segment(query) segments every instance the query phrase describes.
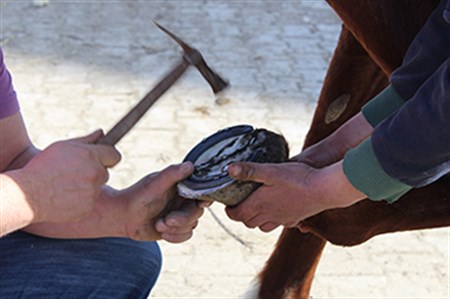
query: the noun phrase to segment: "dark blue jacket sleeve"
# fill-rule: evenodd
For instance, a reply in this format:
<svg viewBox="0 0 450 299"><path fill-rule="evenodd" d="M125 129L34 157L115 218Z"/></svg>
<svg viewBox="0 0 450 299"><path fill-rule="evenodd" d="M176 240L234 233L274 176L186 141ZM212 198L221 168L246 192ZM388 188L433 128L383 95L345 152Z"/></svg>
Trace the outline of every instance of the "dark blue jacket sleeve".
<svg viewBox="0 0 450 299"><path fill-rule="evenodd" d="M406 100L411 99L430 76L435 72L450 55L450 19L448 22L444 17L446 4L450 6L450 0L441 0L440 4L433 12L423 27L416 36L409 48L400 67L394 71L390 79L390 83L399 95Z"/></svg>
<svg viewBox="0 0 450 299"><path fill-rule="evenodd" d="M441 0L440 4L435 10L416 37L408 50L402 65L391 75L389 87L362 109L367 119L375 128L371 137L360 145L348 152L344 158L344 171L347 177L354 186L373 200L386 200L392 203L413 187L420 187L431 183L450 171L450 13L450 0Z"/></svg>
<svg viewBox="0 0 450 299"><path fill-rule="evenodd" d="M449 172L450 168L450 58L447 58L437 70L422 84L417 92L395 113L382 122L375 129L372 135L372 145L376 156L381 166L389 175L406 184L415 187L427 185Z"/></svg>

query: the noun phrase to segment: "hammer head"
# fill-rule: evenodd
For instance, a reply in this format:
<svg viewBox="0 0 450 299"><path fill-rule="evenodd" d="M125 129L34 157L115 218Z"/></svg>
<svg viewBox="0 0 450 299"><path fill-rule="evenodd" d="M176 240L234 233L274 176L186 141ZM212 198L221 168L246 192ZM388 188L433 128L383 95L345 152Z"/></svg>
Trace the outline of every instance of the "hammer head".
<svg viewBox="0 0 450 299"><path fill-rule="evenodd" d="M211 86L215 94L221 91L226 88L229 84L229 82L221 77L207 65L201 54L198 50L193 48L187 44L178 37L159 24L154 22L157 27L168 35L176 42L181 46L184 52L184 59L189 63L197 68L205 79Z"/></svg>

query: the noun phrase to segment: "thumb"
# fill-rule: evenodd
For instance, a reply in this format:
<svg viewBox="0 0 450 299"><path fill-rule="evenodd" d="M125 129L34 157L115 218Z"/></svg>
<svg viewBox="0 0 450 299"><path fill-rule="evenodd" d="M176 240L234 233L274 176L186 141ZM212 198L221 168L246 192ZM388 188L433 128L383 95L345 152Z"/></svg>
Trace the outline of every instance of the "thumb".
<svg viewBox="0 0 450 299"><path fill-rule="evenodd" d="M89 144L92 144L96 142L103 136L104 136L103 130L99 129L96 130L88 135L81 137L70 139L72 141Z"/></svg>
<svg viewBox="0 0 450 299"><path fill-rule="evenodd" d="M178 182L184 179L193 173L194 167L191 162L186 162L176 165L172 165L168 167L163 170L155 177L155 181L157 181L157 186L162 189L167 189L171 188Z"/></svg>
<svg viewBox="0 0 450 299"><path fill-rule="evenodd" d="M239 163L233 163L229 165L228 170L230 176L238 180L243 181L252 181L267 184L265 185L270 185L274 180L277 176L275 167L273 165L257 163L247 162L241 162Z"/></svg>

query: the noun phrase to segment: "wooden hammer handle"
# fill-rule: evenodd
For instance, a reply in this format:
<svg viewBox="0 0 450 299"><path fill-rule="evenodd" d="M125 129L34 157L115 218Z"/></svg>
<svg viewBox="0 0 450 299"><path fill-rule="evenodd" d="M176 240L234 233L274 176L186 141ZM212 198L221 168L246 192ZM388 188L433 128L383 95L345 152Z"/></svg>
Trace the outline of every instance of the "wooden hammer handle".
<svg viewBox="0 0 450 299"><path fill-rule="evenodd" d="M144 98L129 111L110 131L97 142L98 144L114 145L126 134L127 134L149 109L183 74L189 66L189 63L183 60L168 73L151 91L146 94Z"/></svg>

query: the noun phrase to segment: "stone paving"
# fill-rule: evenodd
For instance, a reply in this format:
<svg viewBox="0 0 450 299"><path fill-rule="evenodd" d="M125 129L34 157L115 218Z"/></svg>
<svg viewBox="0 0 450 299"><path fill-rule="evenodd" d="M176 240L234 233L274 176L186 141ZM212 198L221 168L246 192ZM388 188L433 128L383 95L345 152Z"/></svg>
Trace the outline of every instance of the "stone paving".
<svg viewBox="0 0 450 299"><path fill-rule="evenodd" d="M323 1L44 1L5 1L1 0L1 44L21 102L22 111L32 139L38 146L44 147L57 140L86 134L99 127L108 129L180 59L180 49L152 24L152 19L159 22L202 51L208 63L231 82L232 87L217 100L199 74L191 70L154 106L134 130L117 145L124 159L111 173L111 185L118 188L127 186L146 174L181 161L186 153L203 138L224 127L245 123L282 133L290 142L292 154L299 152L310 122L320 87L340 29L340 21ZM380 236L354 249L327 246L317 272L312 291L313 298L449 298L450 239L448 228ZM242 294L261 268L271 251L280 231L265 234L228 220L221 205L215 204L205 215L191 240L181 245L161 243L165 259L161 276L151 298L235 298ZM214 216L244 243L226 233Z"/></svg>

